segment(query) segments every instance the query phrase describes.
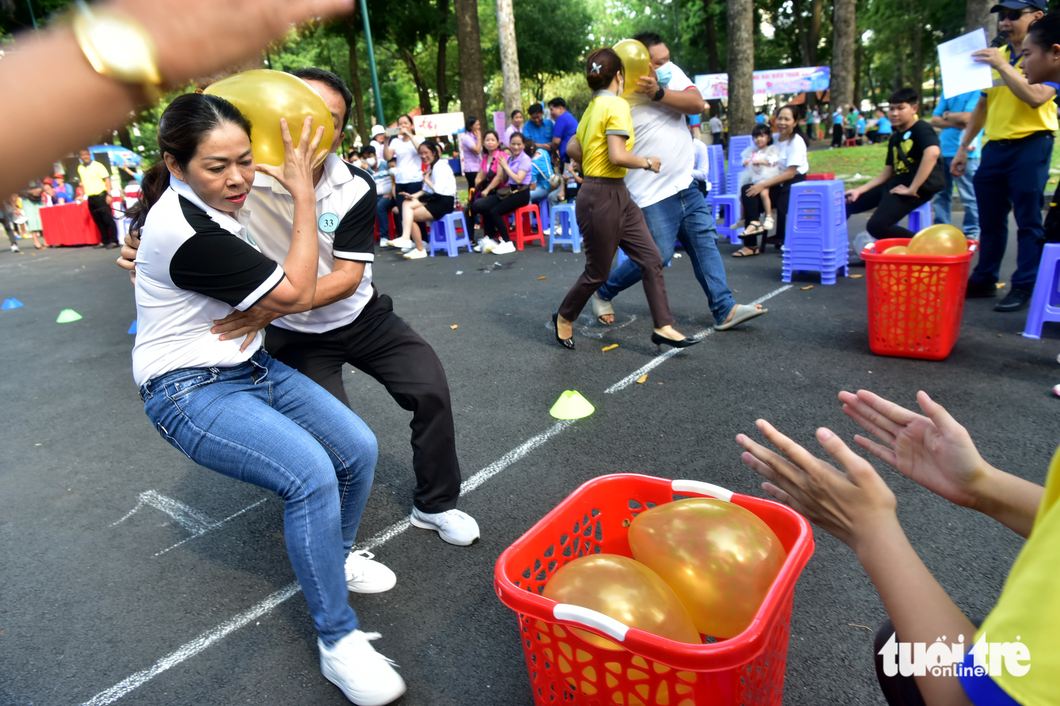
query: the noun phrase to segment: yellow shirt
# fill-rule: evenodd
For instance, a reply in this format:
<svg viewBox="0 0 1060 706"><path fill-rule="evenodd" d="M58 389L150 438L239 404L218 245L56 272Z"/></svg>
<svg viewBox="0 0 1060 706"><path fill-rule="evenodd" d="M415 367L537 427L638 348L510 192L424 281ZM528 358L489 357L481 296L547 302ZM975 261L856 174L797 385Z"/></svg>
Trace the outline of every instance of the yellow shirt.
<svg viewBox="0 0 1060 706"><path fill-rule="evenodd" d="M607 142L607 135L620 135L626 137L626 151L631 150L634 144L634 133L629 104L609 91L597 91L579 122L576 137L583 150L582 171L585 177L623 178L627 172L627 168L615 166L610 160Z"/></svg>
<svg viewBox="0 0 1060 706"><path fill-rule="evenodd" d="M99 162L93 161L88 165L78 164L78 171L80 182L86 196L97 195L106 191L106 187L105 180L111 176L105 167Z"/></svg>
<svg viewBox="0 0 1060 706"><path fill-rule="evenodd" d="M1021 642L1029 649L1029 670L1024 676L1014 676L1002 667L1000 675L990 677L1006 692L1023 706L1054 706L1060 702L1060 690L1056 684L1060 670L1060 521L1060 448L1051 461L1043 496L1031 533L1010 571L997 604L980 627L974 640L985 634L988 643Z"/></svg>
<svg viewBox="0 0 1060 706"><path fill-rule="evenodd" d="M985 135L988 140L1016 139L1028 136L1036 132L1056 130L1058 126L1057 107L1052 99L1037 108L1033 108L1015 96L1005 83L996 69L992 69L993 86L981 93L987 98L988 110L985 125ZM1012 47L1009 45L1001 50L1004 57L1022 73L1023 56L1019 56L1014 65L1012 61Z"/></svg>

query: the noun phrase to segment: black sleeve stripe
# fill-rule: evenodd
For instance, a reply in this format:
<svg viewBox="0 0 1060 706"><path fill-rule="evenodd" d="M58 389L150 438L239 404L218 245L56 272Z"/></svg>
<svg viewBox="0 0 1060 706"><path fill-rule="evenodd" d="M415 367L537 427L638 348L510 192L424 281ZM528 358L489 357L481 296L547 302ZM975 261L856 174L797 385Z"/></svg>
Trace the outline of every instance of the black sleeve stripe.
<svg viewBox="0 0 1060 706"><path fill-rule="evenodd" d="M357 187L362 193L356 202L342 217L334 234L333 253L336 258L368 262L374 261L374 233L376 214L377 196L374 179L366 172L349 164L351 174L358 183Z"/></svg>
<svg viewBox="0 0 1060 706"><path fill-rule="evenodd" d="M177 249L170 262L170 277L176 286L220 300L234 307L243 306L249 307L274 288L283 278L283 268L246 242L223 229L198 207L181 197L180 203L184 217L197 232Z"/></svg>

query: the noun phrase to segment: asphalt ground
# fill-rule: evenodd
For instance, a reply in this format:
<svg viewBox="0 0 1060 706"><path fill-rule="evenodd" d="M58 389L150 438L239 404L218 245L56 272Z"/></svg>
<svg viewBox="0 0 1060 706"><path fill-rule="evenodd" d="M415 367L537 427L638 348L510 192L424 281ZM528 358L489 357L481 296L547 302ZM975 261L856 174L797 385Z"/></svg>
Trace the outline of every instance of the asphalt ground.
<svg viewBox="0 0 1060 706"><path fill-rule="evenodd" d="M733 246L722 244L730 285L742 303L768 295L769 314L661 361L641 384L606 390L657 358L644 293L635 287L616 300L617 325L604 329L585 311L576 328L577 351L564 350L553 341L549 317L581 270L582 256L533 246L510 256L467 254L407 262L391 251L381 252L374 269L378 289L394 297L396 310L435 347L449 374L464 479L483 469L496 473L460 501L482 526L482 541L471 548L450 547L429 531L393 531L411 509L412 478L407 415L367 374L346 372L348 396L380 440L376 482L360 529L362 542L385 533L373 550L400 578L390 593L350 597L365 629L384 634L375 647L398 662L409 686L404 706L529 705L531 694L514 613L500 603L493 590L493 566L500 553L580 484L603 473L630 472L707 481L759 496L759 479L741 463L734 437L762 417L813 449L814 427L825 424L849 440L858 429L842 413L835 393L864 387L910 407L924 388L966 425L989 462L1040 483L1057 442L1053 385L1060 381L1060 326L1048 323L1041 342L1020 337L1025 315L994 313L992 300L969 300L959 342L948 360L937 362L875 356L868 350L865 277L822 286L817 275L798 275L793 287L780 292L780 253L732 261ZM132 288L109 250L63 249L0 256L0 299L18 298L25 307L0 313L1 405L0 468L0 704L33 704L343 704L342 694L320 675L313 625L285 554L281 501L263 491L196 466L159 438L143 413L130 372ZM815 531L816 551L796 586L785 687L786 704L879 704L870 640L886 613L851 551L821 531ZM983 516L950 505L888 469L880 469L898 496L901 522L929 568L968 616L986 615L1022 542L1015 534ZM713 324L686 256L664 272L678 329L691 335ZM589 418L557 427L547 410L566 389L579 390L597 409ZM54 321L62 308L74 308L84 319L64 325ZM1013 270L1015 228L1003 275Z"/></svg>

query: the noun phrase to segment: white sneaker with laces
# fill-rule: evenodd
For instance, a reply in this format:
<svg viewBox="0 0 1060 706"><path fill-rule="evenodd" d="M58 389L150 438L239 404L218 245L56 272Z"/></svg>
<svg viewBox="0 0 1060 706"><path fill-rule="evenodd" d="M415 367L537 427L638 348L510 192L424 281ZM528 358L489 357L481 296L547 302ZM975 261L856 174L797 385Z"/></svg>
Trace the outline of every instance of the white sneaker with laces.
<svg viewBox="0 0 1060 706"><path fill-rule="evenodd" d="M411 260L416 260L426 258L428 255L425 249L423 250L413 249L403 255L404 259Z"/></svg>
<svg viewBox="0 0 1060 706"><path fill-rule="evenodd" d="M510 254L516 252L516 247L512 241L506 241L501 243L492 249L492 254Z"/></svg>
<svg viewBox="0 0 1060 706"><path fill-rule="evenodd" d="M460 546L468 546L478 541L480 534L478 524L472 517L457 509L453 509L438 513L425 513L414 507L409 519L412 525L419 528L437 531L441 538L448 543Z"/></svg>
<svg viewBox="0 0 1060 706"><path fill-rule="evenodd" d="M377 593L388 591L396 585L396 576L393 571L381 563L374 560L374 554L367 551L356 551L350 553L345 563L345 575L349 591L362 594Z"/></svg>
<svg viewBox="0 0 1060 706"><path fill-rule="evenodd" d="M328 648L318 637L321 669L324 676L339 688L350 701L358 706L383 706L392 702L405 693L407 685L394 668L395 663L375 651L369 641L381 638L380 633L366 633L356 629Z"/></svg>
<svg viewBox="0 0 1060 706"><path fill-rule="evenodd" d="M401 249L408 247L414 247L413 241L409 238L399 238L397 239L391 239L389 242L390 247Z"/></svg>

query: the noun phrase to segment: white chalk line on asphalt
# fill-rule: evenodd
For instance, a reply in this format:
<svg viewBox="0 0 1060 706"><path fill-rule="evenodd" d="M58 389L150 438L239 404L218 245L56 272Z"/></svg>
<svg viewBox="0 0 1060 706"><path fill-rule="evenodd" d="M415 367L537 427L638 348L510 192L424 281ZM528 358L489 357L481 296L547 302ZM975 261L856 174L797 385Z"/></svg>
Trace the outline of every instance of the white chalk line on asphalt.
<svg viewBox="0 0 1060 706"><path fill-rule="evenodd" d="M157 661L149 668L133 674L112 687L98 694L81 706L108 706L162 673L199 654L219 640L263 616L300 592L299 583L293 582L252 607L190 641ZM473 491L492 478L574 424L574 420L562 420L512 450L462 483L461 495ZM357 546L355 550L373 550L405 532L411 525L405 517ZM654 359L639 370L650 370L674 355L680 349L671 349ZM753 305L762 303L792 287L787 284L752 302ZM616 391L627 380L634 380L644 373L637 371L604 392L609 393ZM710 335L715 329L708 329L696 335L702 338Z"/></svg>

